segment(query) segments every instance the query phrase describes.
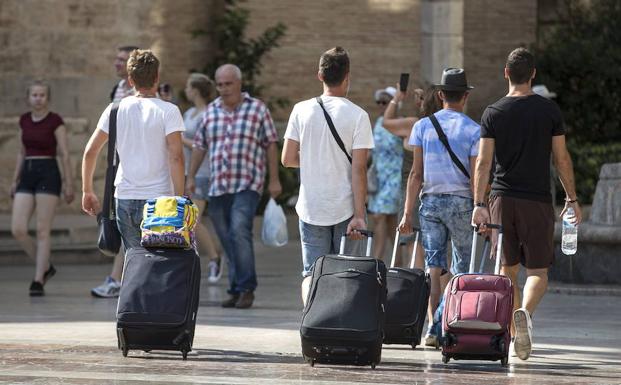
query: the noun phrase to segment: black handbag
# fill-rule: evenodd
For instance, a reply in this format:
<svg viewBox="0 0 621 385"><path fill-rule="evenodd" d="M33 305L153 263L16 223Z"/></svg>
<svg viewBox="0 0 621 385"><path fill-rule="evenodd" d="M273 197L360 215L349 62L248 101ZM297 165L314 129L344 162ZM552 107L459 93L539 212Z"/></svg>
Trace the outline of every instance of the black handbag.
<svg viewBox="0 0 621 385"><path fill-rule="evenodd" d="M97 218L99 230L98 245L98 249L106 256L113 257L117 255L121 246L121 235L118 228L116 220L114 196L114 181L116 174L118 159L118 155L116 152L116 138L118 103L115 103L111 108L109 120L109 136L107 154L107 166L105 183L104 196L102 211L98 214Z"/></svg>

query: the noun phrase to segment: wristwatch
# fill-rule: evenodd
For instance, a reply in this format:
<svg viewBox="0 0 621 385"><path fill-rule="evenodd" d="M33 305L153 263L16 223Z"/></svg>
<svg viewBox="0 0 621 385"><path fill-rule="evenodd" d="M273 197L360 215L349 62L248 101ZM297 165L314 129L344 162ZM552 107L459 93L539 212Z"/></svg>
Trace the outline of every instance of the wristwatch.
<svg viewBox="0 0 621 385"><path fill-rule="evenodd" d="M478 207L487 208L487 204L484 202L476 202L475 205L475 207Z"/></svg>

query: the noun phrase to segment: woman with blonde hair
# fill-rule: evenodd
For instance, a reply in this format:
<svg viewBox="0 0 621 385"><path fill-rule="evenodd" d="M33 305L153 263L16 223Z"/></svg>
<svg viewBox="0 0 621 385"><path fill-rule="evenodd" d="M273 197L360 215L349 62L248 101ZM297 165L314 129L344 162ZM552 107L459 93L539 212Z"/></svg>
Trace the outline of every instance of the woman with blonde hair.
<svg viewBox="0 0 621 385"><path fill-rule="evenodd" d="M185 170L187 176L189 169L193 143L196 132L203 123L203 119L207 106L215 97L215 83L207 76L200 73L191 73L188 78L185 89L186 98L194 105L184 113L184 124L186 129L183 135L184 153L186 165ZM196 234L199 248L206 250L210 260L207 267L208 273L208 282L215 283L222 277L222 260L220 256L213 237L203 222L199 222L196 228ZM209 169L208 157L205 157L196 174L196 187L195 192L191 197L193 201L199 207L199 218L201 218L207 206L209 181L210 176Z"/></svg>
<svg viewBox="0 0 621 385"><path fill-rule="evenodd" d="M50 232L55 211L62 190L66 203L71 203L74 198L74 192L66 129L62 118L57 114L49 110L50 86L42 81L35 81L27 89L27 95L30 111L22 115L19 120L21 132L21 146L19 147L11 191L13 202L11 227L13 235L29 257L33 258L36 263L35 275L29 290L30 296L44 296L44 284L57 272L50 262L51 242ZM36 241L28 233L28 222L36 212ZM62 173L56 157L60 156ZM62 184L61 175L65 179Z"/></svg>

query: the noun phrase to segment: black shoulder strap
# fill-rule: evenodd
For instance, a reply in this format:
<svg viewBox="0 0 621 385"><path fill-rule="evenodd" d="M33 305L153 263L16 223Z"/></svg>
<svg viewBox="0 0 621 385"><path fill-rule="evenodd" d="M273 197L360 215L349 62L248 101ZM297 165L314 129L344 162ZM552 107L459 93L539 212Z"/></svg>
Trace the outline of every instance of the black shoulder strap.
<svg viewBox="0 0 621 385"><path fill-rule="evenodd" d="M347 158L350 164L352 163L352 157L348 153L345 148L344 144L337 131L335 127L331 118L327 112L320 97L316 97L316 100L322 109L326 120L329 126L331 132L336 142Z"/></svg>
<svg viewBox="0 0 621 385"><path fill-rule="evenodd" d="M114 101L114 98L119 85L117 82L114 86L110 95L110 100L111 102Z"/></svg>
<svg viewBox="0 0 621 385"><path fill-rule="evenodd" d="M114 103L110 111L109 122L107 154L107 165L102 212L102 215L107 218L115 218L114 209L114 181L116 174L118 162L118 155L116 150L117 112L118 114L119 103Z"/></svg>
<svg viewBox="0 0 621 385"><path fill-rule="evenodd" d="M438 121L434 114L430 114L429 118L432 123L441 142L444 146L448 152L453 162L466 177L470 180L470 176L466 168L459 159L456 155L451 148L447 138Z"/></svg>

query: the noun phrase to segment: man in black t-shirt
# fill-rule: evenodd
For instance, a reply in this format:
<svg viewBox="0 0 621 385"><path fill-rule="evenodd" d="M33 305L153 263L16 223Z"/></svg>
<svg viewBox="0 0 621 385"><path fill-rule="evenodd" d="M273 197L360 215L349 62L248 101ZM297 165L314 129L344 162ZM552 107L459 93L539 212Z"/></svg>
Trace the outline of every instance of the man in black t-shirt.
<svg viewBox="0 0 621 385"><path fill-rule="evenodd" d="M581 211L577 201L572 163L565 142L565 133L561 113L556 104L532 92L531 83L536 73L533 55L523 47L509 53L505 69L505 77L509 82L509 91L507 95L485 109L482 117L480 147L475 172L475 208L472 222L474 226L486 223L499 223L503 225L502 274L511 278L515 288L513 323L514 349L520 359L528 359L532 349L532 328L531 317L547 288L547 272L554 260L553 232L555 220L550 191L550 155L552 154L560 179L566 194L565 205L561 217L570 206L575 211L574 224L581 222ZM489 202L490 212L484 197L493 158L496 164ZM527 276L522 299L517 283L520 262L526 269Z"/></svg>

